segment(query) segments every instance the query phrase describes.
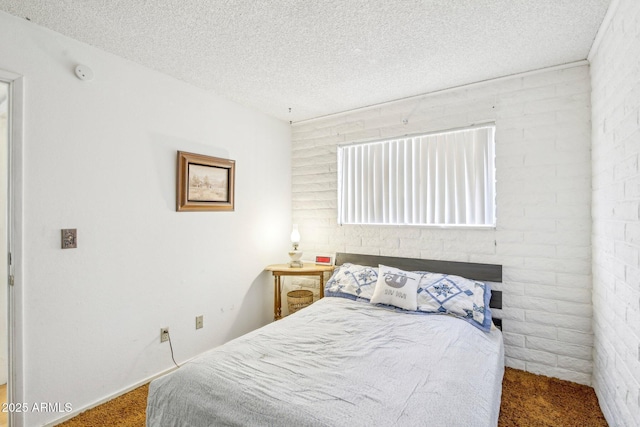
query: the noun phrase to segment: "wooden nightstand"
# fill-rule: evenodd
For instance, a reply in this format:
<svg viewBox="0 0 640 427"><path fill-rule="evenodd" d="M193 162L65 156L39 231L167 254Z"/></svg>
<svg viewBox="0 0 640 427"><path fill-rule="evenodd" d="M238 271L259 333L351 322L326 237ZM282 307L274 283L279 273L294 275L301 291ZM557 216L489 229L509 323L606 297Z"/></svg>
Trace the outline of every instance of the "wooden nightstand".
<svg viewBox="0 0 640 427"><path fill-rule="evenodd" d="M274 320L279 320L282 316L282 293L281 276L318 276L320 283L320 298L324 298L324 273L333 271L335 267L331 265L319 265L311 263L305 263L303 267L295 268L289 267L289 264L276 264L267 266L264 270L272 272L274 279Z"/></svg>

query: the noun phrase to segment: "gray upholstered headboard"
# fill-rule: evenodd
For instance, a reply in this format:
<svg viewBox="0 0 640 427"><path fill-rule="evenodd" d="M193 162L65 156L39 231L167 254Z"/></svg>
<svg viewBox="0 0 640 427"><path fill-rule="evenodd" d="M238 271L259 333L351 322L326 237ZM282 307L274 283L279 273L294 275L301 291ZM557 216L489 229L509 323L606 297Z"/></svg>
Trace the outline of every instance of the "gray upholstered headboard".
<svg viewBox="0 0 640 427"><path fill-rule="evenodd" d="M433 260L371 255L344 253L336 253L335 264L340 265L348 263L371 266L377 267L380 264L398 268L409 271L427 271L455 275L486 282L502 282L502 265ZM502 309L502 291L492 290L491 295L490 307L496 309ZM494 324L501 329L502 324L501 319L493 317Z"/></svg>

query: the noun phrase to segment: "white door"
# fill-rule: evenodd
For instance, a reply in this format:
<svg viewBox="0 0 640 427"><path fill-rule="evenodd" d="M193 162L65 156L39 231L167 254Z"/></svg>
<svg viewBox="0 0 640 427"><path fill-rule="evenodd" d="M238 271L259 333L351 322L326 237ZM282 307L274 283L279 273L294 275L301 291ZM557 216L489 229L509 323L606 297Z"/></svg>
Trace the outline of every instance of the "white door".
<svg viewBox="0 0 640 427"><path fill-rule="evenodd" d="M9 106L9 84L0 81L0 403L7 403L8 369L9 352L8 343L9 332L8 325L8 263L4 261L8 259L8 223L7 219L8 205L7 189L8 185L8 160L9 126L8 118ZM3 411L0 415L0 427L8 424L7 413Z"/></svg>
<svg viewBox="0 0 640 427"><path fill-rule="evenodd" d="M0 69L0 385L5 384L7 402L19 402L23 401L22 350L22 323L15 319L21 319L22 314L21 271L21 248L22 224L21 220L22 192L22 135L23 103L23 80L22 76ZM9 426L23 427L23 418L21 413L9 411L5 412ZM0 423L5 421L0 417Z"/></svg>

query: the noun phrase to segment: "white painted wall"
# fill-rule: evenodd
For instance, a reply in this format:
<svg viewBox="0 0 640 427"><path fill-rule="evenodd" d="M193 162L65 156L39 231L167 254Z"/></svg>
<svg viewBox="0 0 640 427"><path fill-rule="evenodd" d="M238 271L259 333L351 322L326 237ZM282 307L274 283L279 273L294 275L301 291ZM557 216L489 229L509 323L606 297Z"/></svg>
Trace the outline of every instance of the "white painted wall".
<svg viewBox="0 0 640 427"><path fill-rule="evenodd" d="M293 215L302 235L301 249L306 252L348 252L503 264L504 268L504 332L507 366L590 385L592 369L591 246L590 79L588 66L582 63L572 67L522 75L382 105L293 125ZM486 121L496 122L497 206L497 228L493 230L468 230L432 228L337 225L337 175L336 148L337 144L467 126Z"/></svg>
<svg viewBox="0 0 640 427"><path fill-rule="evenodd" d="M159 344L159 328L169 326L176 358L180 363L210 348L264 324L272 318L272 278L262 271L265 265L285 261L291 224L291 126L179 81L0 12L0 67L25 76L24 202L24 282L19 284L24 300L22 324L24 328L24 394L16 400L23 402L70 402L76 411L172 367L169 344ZM177 149L236 160L236 212L175 212L175 181ZM61 228L78 228L78 249L60 250ZM23 425L40 425L67 415L57 413L27 413ZM81 82L72 73L77 62L89 65L96 75L92 82ZM204 315L204 329L195 331L195 315Z"/></svg>
<svg viewBox="0 0 640 427"><path fill-rule="evenodd" d="M603 413L611 426L640 426L640 159L640 61L640 3L636 0L614 0L590 55L592 83L593 125L593 293L595 345L594 350L594 385Z"/></svg>

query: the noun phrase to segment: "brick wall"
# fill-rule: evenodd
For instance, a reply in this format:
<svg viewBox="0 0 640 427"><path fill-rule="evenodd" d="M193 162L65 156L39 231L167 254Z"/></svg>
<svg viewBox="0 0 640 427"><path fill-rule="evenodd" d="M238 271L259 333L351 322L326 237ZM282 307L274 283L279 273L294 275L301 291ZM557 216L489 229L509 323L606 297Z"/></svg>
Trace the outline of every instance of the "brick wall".
<svg viewBox="0 0 640 427"><path fill-rule="evenodd" d="M636 0L621 0L613 2L590 55L592 80L593 126L593 264L594 348L594 387L606 418L612 426L640 426L640 178L639 164L640 140L640 3Z"/></svg>
<svg viewBox="0 0 640 427"><path fill-rule="evenodd" d="M376 106L338 115L294 124L292 165L293 217L302 234L301 249L306 252L348 252L503 264L504 268L504 334L507 365L590 385L592 371L591 236L590 75L586 62L572 66L526 74ZM449 229L418 227L337 225L337 144L462 127L488 121L496 122L497 208L497 226L495 230Z"/></svg>

